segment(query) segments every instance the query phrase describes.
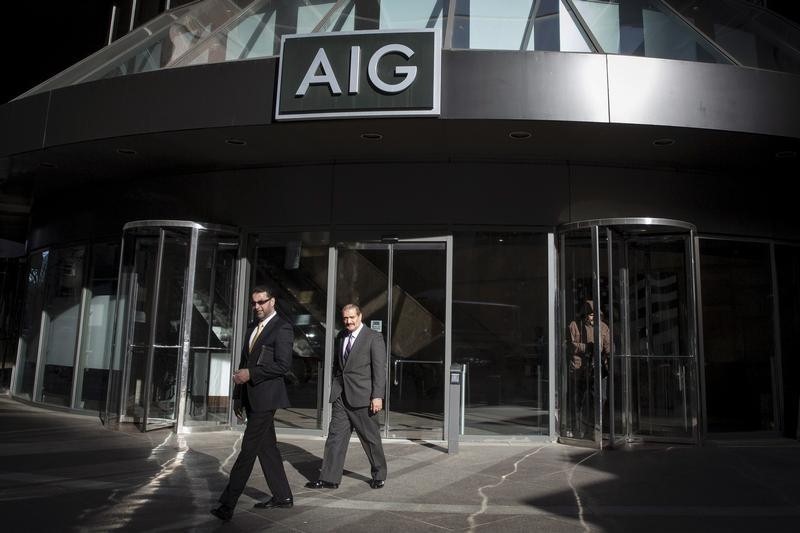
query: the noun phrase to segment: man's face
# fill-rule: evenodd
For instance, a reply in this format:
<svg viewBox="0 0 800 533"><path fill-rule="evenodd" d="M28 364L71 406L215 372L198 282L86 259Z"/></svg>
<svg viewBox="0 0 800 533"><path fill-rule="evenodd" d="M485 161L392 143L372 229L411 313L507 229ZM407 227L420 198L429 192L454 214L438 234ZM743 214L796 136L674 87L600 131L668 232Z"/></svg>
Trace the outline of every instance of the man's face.
<svg viewBox="0 0 800 533"><path fill-rule="evenodd" d="M591 325L594 323L594 318L595 316L593 312L590 313L586 315L586 322Z"/></svg>
<svg viewBox="0 0 800 533"><path fill-rule="evenodd" d="M251 294L251 305L255 314L257 319L260 321L272 314L275 304L275 299L265 292L259 292Z"/></svg>
<svg viewBox="0 0 800 533"><path fill-rule="evenodd" d="M344 326L348 331L352 332L356 330L360 327L362 317L360 313L356 312L356 310L352 308L348 308L342 312L342 317Z"/></svg>

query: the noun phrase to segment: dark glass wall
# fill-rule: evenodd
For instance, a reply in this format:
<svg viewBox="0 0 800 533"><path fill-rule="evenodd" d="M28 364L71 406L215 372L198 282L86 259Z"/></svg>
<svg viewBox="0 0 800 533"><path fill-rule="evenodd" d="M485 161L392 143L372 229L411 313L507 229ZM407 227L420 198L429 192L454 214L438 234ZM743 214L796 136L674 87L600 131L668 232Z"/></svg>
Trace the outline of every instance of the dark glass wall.
<svg viewBox="0 0 800 533"><path fill-rule="evenodd" d="M798 431L798 425L800 402L800 381L798 377L800 373L800 361L795 337L800 328L800 248L795 246L775 246L776 267L779 297L781 358L783 394L783 416L784 436L791 438L800 438Z"/></svg>
<svg viewBox="0 0 800 533"><path fill-rule="evenodd" d="M548 318L547 235L542 233L493 232L455 233L454 241L453 294L452 361L467 365L465 400L465 434L483 435L504 434L530 435L547 434L549 430L547 330Z"/></svg>
<svg viewBox="0 0 800 533"><path fill-rule="evenodd" d="M700 239L700 254L707 417L708 431L747 431L776 429L776 411L773 376L776 372L773 337L773 307L771 265L769 245L765 243Z"/></svg>

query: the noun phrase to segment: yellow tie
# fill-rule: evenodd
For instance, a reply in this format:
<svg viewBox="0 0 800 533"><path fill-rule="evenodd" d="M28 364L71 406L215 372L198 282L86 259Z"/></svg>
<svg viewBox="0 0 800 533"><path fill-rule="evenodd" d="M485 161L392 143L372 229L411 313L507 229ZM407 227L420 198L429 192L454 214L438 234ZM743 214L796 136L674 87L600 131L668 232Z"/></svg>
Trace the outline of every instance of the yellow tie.
<svg viewBox="0 0 800 533"><path fill-rule="evenodd" d="M256 329L256 333L253 336L249 346L249 352L252 352L254 346L261 333L264 323L263 321L258 324L258 325Z"/></svg>

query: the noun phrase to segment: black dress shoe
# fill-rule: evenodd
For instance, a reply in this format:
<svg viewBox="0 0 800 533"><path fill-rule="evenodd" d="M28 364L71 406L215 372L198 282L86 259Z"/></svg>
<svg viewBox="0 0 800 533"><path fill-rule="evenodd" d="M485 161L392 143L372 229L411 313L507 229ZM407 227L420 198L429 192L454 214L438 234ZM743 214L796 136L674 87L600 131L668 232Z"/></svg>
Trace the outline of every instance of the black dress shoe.
<svg viewBox="0 0 800 533"><path fill-rule="evenodd" d="M327 481L321 480L311 481L305 484L305 487L315 489L320 489L324 488L329 489L337 489L340 485L337 483L332 483Z"/></svg>
<svg viewBox="0 0 800 533"><path fill-rule="evenodd" d="M231 520L233 513L233 509L225 504L222 504L218 507L210 510L210 513L219 519L226 522Z"/></svg>
<svg viewBox="0 0 800 533"><path fill-rule="evenodd" d="M372 479L370 482L370 487L374 489L379 489L384 487L386 481L382 480Z"/></svg>
<svg viewBox="0 0 800 533"><path fill-rule="evenodd" d="M256 508L266 509L273 508L289 508L293 507L293 498L289 497L284 499L277 498L274 496L269 499L263 502L256 503L254 506Z"/></svg>

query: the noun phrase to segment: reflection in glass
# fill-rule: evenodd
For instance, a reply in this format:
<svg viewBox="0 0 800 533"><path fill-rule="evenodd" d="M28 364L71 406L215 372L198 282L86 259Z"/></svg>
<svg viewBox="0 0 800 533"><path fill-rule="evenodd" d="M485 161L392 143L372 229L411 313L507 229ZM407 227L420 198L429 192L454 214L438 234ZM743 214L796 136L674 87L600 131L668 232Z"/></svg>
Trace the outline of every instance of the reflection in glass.
<svg viewBox="0 0 800 533"><path fill-rule="evenodd" d="M277 304L277 312L292 324L295 336L291 372L285 378L291 406L276 413L276 427L319 429L321 425L323 400L322 389L324 372L326 329L328 245L298 240L281 241L262 236L256 246L252 281L251 286L264 284L274 287Z"/></svg>
<svg viewBox="0 0 800 533"><path fill-rule="evenodd" d="M585 36L562 1L556 0L509 0L502 2L490 0L462 0L457 3L453 40L453 48L516 50L535 50L583 52L592 51Z"/></svg>
<svg viewBox="0 0 800 533"><path fill-rule="evenodd" d="M99 409L105 405L109 370L111 364L113 319L115 310L118 268L117 257L119 249L119 244L105 244L99 243L92 247L93 260L88 307L84 321L82 344L76 386L78 393L73 407L83 409Z"/></svg>
<svg viewBox="0 0 800 533"><path fill-rule="evenodd" d="M586 303L594 301L592 285L593 275L593 260L591 232L587 229L573 231L561 236L559 286L562 335L560 364L560 433L562 437L596 441L596 396L599 392L596 385L594 357L595 350L586 344L594 340L586 338L596 329L587 322L589 308ZM601 320L605 320L609 310L603 308L602 303L608 301L607 278L601 278L600 302Z"/></svg>
<svg viewBox="0 0 800 533"><path fill-rule="evenodd" d="M23 315L21 320L18 352L19 358L17 365L16 382L14 386L14 394L29 400L33 399L33 392L37 363L40 333L45 295L45 282L50 254L48 250L34 253L29 257L26 282Z"/></svg>
<svg viewBox="0 0 800 533"><path fill-rule="evenodd" d="M574 5L605 53L716 63L730 63L730 61L705 38L656 0L573 0Z"/></svg>
<svg viewBox="0 0 800 533"><path fill-rule="evenodd" d="M775 14L750 2L723 0L666 0L678 12L743 65L751 67L794 73L800 73L800 30L797 26Z"/></svg>
<svg viewBox="0 0 800 533"><path fill-rule="evenodd" d="M466 434L540 435L549 433L547 341L548 311L547 236L543 234L481 232L456 234L454 240L452 361L467 366L464 430Z"/></svg>
<svg viewBox="0 0 800 533"><path fill-rule="evenodd" d="M192 307L191 334L188 376L186 413L184 419L184 425L220 425L228 423L228 416L231 379L231 340L233 325L236 262L238 251L238 239L211 232L201 232L199 236Z"/></svg>
<svg viewBox="0 0 800 533"><path fill-rule="evenodd" d="M44 365L41 370L41 388L38 399L43 402L63 406L70 406L75 351L76 349L86 247L78 246L51 251L46 286L47 286L42 323L43 333L43 357Z"/></svg>

